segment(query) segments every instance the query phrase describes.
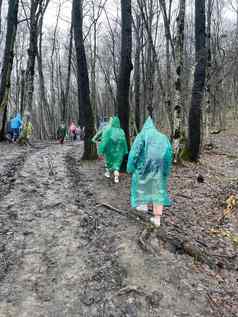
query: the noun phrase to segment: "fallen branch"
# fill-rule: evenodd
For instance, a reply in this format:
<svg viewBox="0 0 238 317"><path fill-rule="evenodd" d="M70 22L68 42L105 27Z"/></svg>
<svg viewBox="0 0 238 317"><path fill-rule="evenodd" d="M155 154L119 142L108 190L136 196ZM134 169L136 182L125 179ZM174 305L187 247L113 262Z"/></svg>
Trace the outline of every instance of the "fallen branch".
<svg viewBox="0 0 238 317"><path fill-rule="evenodd" d="M121 289L117 292L117 295L124 295L134 292L132 293L136 293L140 295L145 295L145 293L139 288L141 287L131 286L127 286Z"/></svg>
<svg viewBox="0 0 238 317"><path fill-rule="evenodd" d="M148 221L148 217L147 217L141 213L140 214L135 211L136 210L130 209L129 210L129 211L122 210L110 205L111 204L105 203L100 203L102 204L98 204L94 207L97 208L102 207L106 207L106 208L116 212L121 215L124 216L139 220L141 220L143 223Z"/></svg>

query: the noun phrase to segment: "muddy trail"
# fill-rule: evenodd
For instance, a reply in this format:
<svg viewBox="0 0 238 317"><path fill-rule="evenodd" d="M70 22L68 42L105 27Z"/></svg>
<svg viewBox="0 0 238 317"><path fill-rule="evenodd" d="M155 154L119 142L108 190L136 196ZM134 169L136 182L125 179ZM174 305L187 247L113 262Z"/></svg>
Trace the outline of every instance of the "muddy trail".
<svg viewBox="0 0 238 317"><path fill-rule="evenodd" d="M174 204L170 209L166 209L161 228L158 230L149 225L148 216L129 209L129 192L130 178L122 174L120 184L116 185L110 180L104 179L103 162L81 162L82 144L50 145L42 145L34 149L20 148L16 146L0 145L2 155L0 165L0 317L64 317L68 316L91 317L120 317L124 316L165 317L238 317L238 271L237 242L238 228L237 208L224 220L220 221L228 197L232 194L238 195L238 152L237 148L238 138L234 135L222 135L216 137L216 148L204 153L200 164L194 165L175 166L170 182L170 191ZM197 182L197 173L202 174L205 180L202 184Z"/></svg>

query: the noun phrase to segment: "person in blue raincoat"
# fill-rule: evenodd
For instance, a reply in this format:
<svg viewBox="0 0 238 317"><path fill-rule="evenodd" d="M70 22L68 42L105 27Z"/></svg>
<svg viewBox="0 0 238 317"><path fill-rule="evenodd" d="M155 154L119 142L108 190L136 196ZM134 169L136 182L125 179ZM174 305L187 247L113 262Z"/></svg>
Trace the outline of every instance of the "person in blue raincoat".
<svg viewBox="0 0 238 317"><path fill-rule="evenodd" d="M18 138L20 134L20 130L22 126L22 119L20 113L17 113L15 117L11 120L11 126L13 137L13 141L15 142Z"/></svg>
<svg viewBox="0 0 238 317"><path fill-rule="evenodd" d="M154 215L151 219L151 222L156 226L160 226L160 217L162 216L163 206L170 206L171 202L167 190L167 185L172 163L172 148L169 140L166 135L160 133L154 125L151 116L146 121L141 131L137 136L132 146L128 159L127 169L128 173L132 174L131 191L131 206L140 210L148 211L148 205L152 205Z"/></svg>

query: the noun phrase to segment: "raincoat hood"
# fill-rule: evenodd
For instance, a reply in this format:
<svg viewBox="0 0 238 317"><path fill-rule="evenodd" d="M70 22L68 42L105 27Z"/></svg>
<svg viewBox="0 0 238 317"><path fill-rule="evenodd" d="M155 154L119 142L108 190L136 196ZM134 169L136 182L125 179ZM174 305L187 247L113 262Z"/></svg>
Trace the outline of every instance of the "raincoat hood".
<svg viewBox="0 0 238 317"><path fill-rule="evenodd" d="M116 116L112 118L111 123L111 127L118 128L122 127L121 126L120 123L120 119Z"/></svg>
<svg viewBox="0 0 238 317"><path fill-rule="evenodd" d="M143 132L143 130L150 129L155 129L157 130L151 117L148 117L144 124L142 129L141 132Z"/></svg>

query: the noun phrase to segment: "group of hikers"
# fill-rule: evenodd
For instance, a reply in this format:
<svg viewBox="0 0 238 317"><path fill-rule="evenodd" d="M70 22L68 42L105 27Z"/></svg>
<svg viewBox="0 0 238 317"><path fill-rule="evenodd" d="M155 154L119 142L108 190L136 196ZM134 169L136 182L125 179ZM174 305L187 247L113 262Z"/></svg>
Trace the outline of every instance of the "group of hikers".
<svg viewBox="0 0 238 317"><path fill-rule="evenodd" d="M21 113L16 113L15 116L11 116L10 119L7 124L7 140L10 142L15 143L17 142L21 144L30 144L30 139L32 135L33 131L33 127L30 118L30 114L26 114L24 121L22 118L20 114Z"/></svg>
<svg viewBox="0 0 238 317"><path fill-rule="evenodd" d="M153 211L153 215L150 219L153 225L160 227L160 219L162 215L164 206L170 206L171 202L168 194L167 185L172 163L173 155L172 147L167 136L161 133L156 127L151 117L149 116L140 132L136 137L133 143L128 157L127 166L127 172L132 175L131 188L131 206L139 211L146 212ZM98 155L104 157L105 163L105 177L110 178L112 173L114 177L114 182L119 183L119 174L124 157L128 154L127 140L124 132L120 125L120 121L118 117L114 117L110 119L108 124L93 137L92 141L97 143Z"/></svg>
<svg viewBox="0 0 238 317"><path fill-rule="evenodd" d="M119 118L117 116L110 118L107 125L97 132L91 141L97 144L97 149L99 157L104 157L105 165L105 177L110 178L112 173L115 184L119 183L120 169L125 156L128 154L127 167L127 172L132 175L131 188L131 206L139 211L146 212L153 211L153 216L150 221L156 226L160 226L160 221L163 211L163 207L171 204L168 193L167 186L172 163L173 155L172 147L167 136L161 133L156 127L151 117L149 116L140 132L136 137L133 143L129 155L126 137L125 133L121 127ZM26 114L23 121L20 114L16 113L15 117L11 117L7 125L7 137L10 142L17 142L26 144L30 144L30 139L32 135L33 129L29 114ZM67 134L73 142L77 137L84 140L84 128L77 127L74 121L71 121L68 130L64 122L61 123L57 132L57 136L59 143L63 144Z"/></svg>
<svg viewBox="0 0 238 317"><path fill-rule="evenodd" d="M23 119L20 113L15 113L17 114L11 116L7 124L7 130L6 139L11 143L15 143L31 145L30 139L31 139L33 132L33 126L31 120L31 116L28 112ZM66 137L69 136L70 140L74 141L78 138L83 141L84 137L84 128L77 127L73 119L70 123L68 130L66 125L63 121L60 125L57 131L57 138L62 145Z"/></svg>
<svg viewBox="0 0 238 317"><path fill-rule="evenodd" d="M66 137L69 136L70 140L73 141L77 140L77 137L79 140L83 140L84 138L84 126L83 128L79 127L77 127L74 120L73 119L70 123L69 127L67 130L66 124L62 121L57 131L57 139L59 140L60 144L63 144Z"/></svg>

